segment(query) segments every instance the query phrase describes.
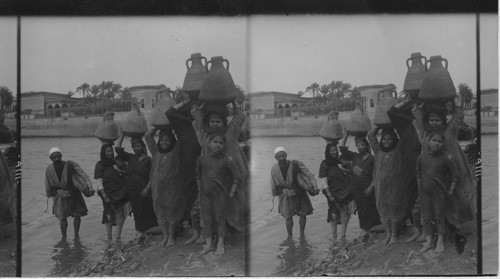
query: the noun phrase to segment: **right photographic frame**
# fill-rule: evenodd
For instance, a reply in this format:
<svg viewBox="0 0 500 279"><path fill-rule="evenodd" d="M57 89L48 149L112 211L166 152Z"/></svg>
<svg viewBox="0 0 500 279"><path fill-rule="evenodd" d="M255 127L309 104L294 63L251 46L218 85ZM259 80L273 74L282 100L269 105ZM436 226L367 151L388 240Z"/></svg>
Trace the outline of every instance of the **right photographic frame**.
<svg viewBox="0 0 500 279"><path fill-rule="evenodd" d="M252 145L251 170L251 220L249 270L251 276L450 275L498 274L498 14L409 14L405 15L354 15L253 16L248 19L249 53L249 93Z"/></svg>

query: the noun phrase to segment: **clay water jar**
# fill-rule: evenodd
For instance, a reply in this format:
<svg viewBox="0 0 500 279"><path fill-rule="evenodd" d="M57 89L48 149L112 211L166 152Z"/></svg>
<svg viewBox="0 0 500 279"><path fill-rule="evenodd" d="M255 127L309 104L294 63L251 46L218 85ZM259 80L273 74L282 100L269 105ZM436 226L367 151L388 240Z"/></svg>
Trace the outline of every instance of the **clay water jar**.
<svg viewBox="0 0 500 279"><path fill-rule="evenodd" d="M168 119L165 114L168 109L176 104L167 94L172 91L168 88L163 90L156 93L156 104L152 116L151 121L151 125L160 130L170 128L170 123Z"/></svg>
<svg viewBox="0 0 500 279"><path fill-rule="evenodd" d="M132 110L126 114L123 124L122 132L126 135L133 138L140 138L146 133L148 129L146 120L143 114L140 110L137 104L132 106Z"/></svg>
<svg viewBox="0 0 500 279"><path fill-rule="evenodd" d="M388 110L397 103L397 98L396 100L397 93L394 89L385 88L378 93L378 101L377 106L375 110L374 120L373 121L375 125L381 128L392 128L392 123L387 113Z"/></svg>
<svg viewBox="0 0 500 279"><path fill-rule="evenodd" d="M441 103L445 103L451 100L457 96L456 90L451 77L447 69L448 65L447 59L443 58L439 55L429 57L428 63L430 63L428 70L421 84L421 90L420 88L419 98L428 101ZM445 62L445 66L441 63L444 61Z"/></svg>
<svg viewBox="0 0 500 279"><path fill-rule="evenodd" d="M370 129L372 128L371 122L368 116L359 103L357 103L355 109L351 114L346 126L346 131L350 134L357 137L365 137Z"/></svg>
<svg viewBox="0 0 500 279"><path fill-rule="evenodd" d="M103 122L100 123L97 128L95 132L95 136L104 143L109 143L113 142L119 138L119 129L117 124L114 120L114 113L106 113L103 117Z"/></svg>
<svg viewBox="0 0 500 279"><path fill-rule="evenodd" d="M327 120L323 125L319 133L319 135L325 139L325 141L330 142L338 141L340 139L344 136L344 130L342 124L338 119L339 112L335 111L329 114Z"/></svg>
<svg viewBox="0 0 500 279"><path fill-rule="evenodd" d="M411 53L411 57L406 60L406 63L408 70L406 74L404 83L403 90L409 94L412 99L418 98L418 96L421 86L421 84L427 72L427 60L425 56L422 56L420 52ZM425 61L422 64L422 58ZM411 60L411 66L409 65Z"/></svg>
<svg viewBox="0 0 500 279"><path fill-rule="evenodd" d="M184 81L182 89L190 98L194 100L198 98L201 88L203 82L207 75L208 70L207 69L207 59L199 53L193 53L190 58L186 60L186 66L187 70ZM191 66L189 66L189 62L191 62Z"/></svg>
<svg viewBox="0 0 500 279"><path fill-rule="evenodd" d="M215 103L219 103L226 104L237 98L236 89L234 82L231 75L229 71L229 61L221 56L211 57L211 60L207 63L207 67L209 71L206 77L202 83L201 88L199 95L199 99L203 101ZM227 64L224 67L224 61Z"/></svg>

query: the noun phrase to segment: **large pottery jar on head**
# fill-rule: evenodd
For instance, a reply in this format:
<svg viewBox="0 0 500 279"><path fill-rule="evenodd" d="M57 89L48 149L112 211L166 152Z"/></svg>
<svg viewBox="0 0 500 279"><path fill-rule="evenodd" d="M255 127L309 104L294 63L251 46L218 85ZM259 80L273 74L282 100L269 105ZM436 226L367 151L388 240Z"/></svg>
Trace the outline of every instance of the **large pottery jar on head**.
<svg viewBox="0 0 500 279"><path fill-rule="evenodd" d="M237 98L236 87L229 71L229 61L221 56L216 56L211 59L207 64L207 68L210 65L208 74L202 84L201 89L199 96L200 100L208 102L226 104ZM224 66L224 62L226 62L226 66Z"/></svg>
<svg viewBox="0 0 500 279"><path fill-rule="evenodd" d="M191 54L191 58L187 59L186 62L187 71L185 77L182 89L192 100L197 99L199 95L203 82L207 75L208 70L207 69L207 59L200 54L202 53L195 53ZM191 60L191 66L188 65ZM204 63L201 62L204 60Z"/></svg>
<svg viewBox="0 0 500 279"><path fill-rule="evenodd" d="M133 138L140 138L146 133L148 129L146 120L143 114L140 110L137 101L132 101L132 109L126 116L124 120L123 125L122 132L126 135Z"/></svg>
<svg viewBox="0 0 500 279"><path fill-rule="evenodd" d="M406 60L406 64L408 69L405 79L404 83L403 90L409 94L411 99L417 98L420 90L422 81L427 73L427 60L425 56L422 56L420 52L411 53L411 57ZM422 64L422 58L425 61ZM409 63L411 60L411 68Z"/></svg>
<svg viewBox="0 0 500 279"><path fill-rule="evenodd" d="M170 125L169 121L165 114L168 109L176 104L168 95L171 91L169 87L156 93L156 103L151 120L151 125L160 130L167 129Z"/></svg>
<svg viewBox="0 0 500 279"><path fill-rule="evenodd" d="M95 136L104 143L111 143L118 139L119 137L119 130L117 125L115 121L114 120L114 113L110 112L108 112L104 114L103 118L103 122L100 123L95 132Z"/></svg>
<svg viewBox="0 0 500 279"><path fill-rule="evenodd" d="M392 128L392 123L387 113L388 110L397 103L397 98L396 100L397 92L393 88L389 87L384 87L378 94L378 101L377 106L375 110L374 121L373 121L375 125L381 128Z"/></svg>
<svg viewBox="0 0 500 279"><path fill-rule="evenodd" d="M323 125L319 133L319 135L325 139L325 141L329 142L329 143L338 141L340 139L344 136L344 130L342 126L342 124L338 119L338 115L340 114L336 111L333 111L328 115L327 120Z"/></svg>
<svg viewBox="0 0 500 279"><path fill-rule="evenodd" d="M368 131L372 128L370 119L361 106L361 104L357 103L355 109L351 114L346 126L346 131L350 134L357 137L364 137L366 136Z"/></svg>
<svg viewBox="0 0 500 279"><path fill-rule="evenodd" d="M429 57L428 63L430 63L429 69L424 78L422 82L420 91L419 98L428 101L441 103L445 103L455 98L457 95L452 79L447 69L448 65L448 61L444 58L439 55ZM446 62L444 68L442 62L442 61Z"/></svg>

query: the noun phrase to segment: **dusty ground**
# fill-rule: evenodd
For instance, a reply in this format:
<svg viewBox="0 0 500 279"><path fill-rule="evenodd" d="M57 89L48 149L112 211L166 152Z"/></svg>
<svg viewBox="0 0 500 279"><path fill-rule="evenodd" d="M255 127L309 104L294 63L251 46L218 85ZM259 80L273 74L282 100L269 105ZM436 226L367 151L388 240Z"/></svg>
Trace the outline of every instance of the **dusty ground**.
<svg viewBox="0 0 500 279"><path fill-rule="evenodd" d="M166 248L160 246L163 236L159 235L155 236L150 236L145 244L136 244L132 241L119 246L115 244L102 252L102 256L96 261L89 261L82 263L61 276L76 276L80 277L91 276L133 276L133 277L144 276L245 276L245 240L243 235L234 235L226 238L226 253L221 256L216 256L211 252L201 256L197 253L202 249L202 245L198 244L194 244L185 246L182 243L189 238L190 233L185 233L183 236L176 238L176 243L174 247Z"/></svg>
<svg viewBox="0 0 500 279"><path fill-rule="evenodd" d="M456 275L477 274L477 240L474 223L470 222L465 249L461 255L458 254L453 244L448 242L445 245L445 251L441 253L435 253L431 250L423 253L419 252L422 246L421 242L404 243L411 235L410 229L401 237L399 242L393 245L387 246L382 245L383 234L375 235L372 240L367 243L361 243L355 240L343 245L338 245L331 247L327 258L312 260L306 264L293 276L323 276L364 275Z"/></svg>

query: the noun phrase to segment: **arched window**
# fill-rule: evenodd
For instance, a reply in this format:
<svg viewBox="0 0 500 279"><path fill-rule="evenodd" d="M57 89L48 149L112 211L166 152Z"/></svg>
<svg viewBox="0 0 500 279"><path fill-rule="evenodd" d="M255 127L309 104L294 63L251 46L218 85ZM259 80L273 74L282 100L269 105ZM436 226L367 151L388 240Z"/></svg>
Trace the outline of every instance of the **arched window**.
<svg viewBox="0 0 500 279"><path fill-rule="evenodd" d="M61 115L60 107L59 104L56 104L54 108L55 112L55 117L60 117Z"/></svg>
<svg viewBox="0 0 500 279"><path fill-rule="evenodd" d="M374 106L374 99L372 98L370 98L370 108L373 108Z"/></svg>
<svg viewBox="0 0 500 279"><path fill-rule="evenodd" d="M51 105L50 104L47 108L47 109L46 113L47 117L54 117L54 107Z"/></svg>
<svg viewBox="0 0 500 279"><path fill-rule="evenodd" d="M284 113L285 117L287 117L291 116L291 109L289 104L286 104L284 108Z"/></svg>

